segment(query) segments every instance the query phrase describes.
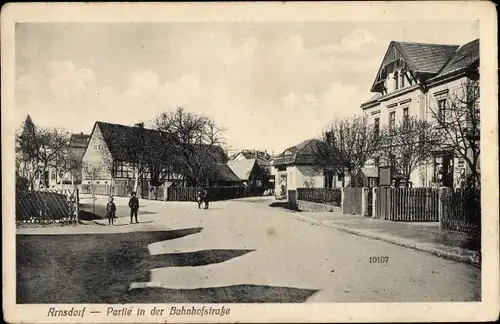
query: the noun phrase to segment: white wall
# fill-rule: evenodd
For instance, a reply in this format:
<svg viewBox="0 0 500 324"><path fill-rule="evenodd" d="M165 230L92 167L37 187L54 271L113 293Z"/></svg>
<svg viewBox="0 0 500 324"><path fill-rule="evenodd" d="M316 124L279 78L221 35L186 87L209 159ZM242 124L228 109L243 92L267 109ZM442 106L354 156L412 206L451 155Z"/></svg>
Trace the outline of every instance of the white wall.
<svg viewBox="0 0 500 324"><path fill-rule="evenodd" d="M106 182L110 183L111 177L111 173L109 165L109 161L111 160L111 155L108 149L104 140L101 132L98 126L96 126L93 132L89 141L88 147L82 159L82 183L88 183L89 178L85 171L85 165L96 165L101 167L101 171L96 180L102 183ZM100 148L96 148L96 145L100 145Z"/></svg>

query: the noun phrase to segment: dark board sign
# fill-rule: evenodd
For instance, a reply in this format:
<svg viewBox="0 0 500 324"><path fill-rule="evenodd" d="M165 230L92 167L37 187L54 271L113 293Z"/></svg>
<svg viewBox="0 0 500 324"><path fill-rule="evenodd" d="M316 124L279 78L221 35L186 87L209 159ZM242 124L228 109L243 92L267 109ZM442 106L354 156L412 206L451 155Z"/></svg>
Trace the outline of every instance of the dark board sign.
<svg viewBox="0 0 500 324"><path fill-rule="evenodd" d="M382 186L390 186L392 182L392 171L390 166L382 166L384 167L379 167L379 185Z"/></svg>

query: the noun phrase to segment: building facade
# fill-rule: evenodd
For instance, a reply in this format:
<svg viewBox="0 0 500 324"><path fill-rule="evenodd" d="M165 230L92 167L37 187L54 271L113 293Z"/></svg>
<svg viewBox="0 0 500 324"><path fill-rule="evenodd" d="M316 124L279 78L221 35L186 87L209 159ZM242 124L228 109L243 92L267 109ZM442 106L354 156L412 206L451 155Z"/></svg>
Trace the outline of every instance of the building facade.
<svg viewBox="0 0 500 324"><path fill-rule="evenodd" d="M390 43L375 78L371 90L374 94L371 99L361 105L365 117L378 128L386 126L393 127L407 118L414 117L433 123L438 116L444 116L450 108L450 98L456 93L463 91L464 84L469 80L479 79L479 39L463 45L447 45L398 42L394 41ZM411 184L416 187L439 186L456 187L464 175L468 171L463 159L452 151L436 149L433 153L432 161L418 167L411 175ZM379 166L377 160L372 160L367 163L371 166Z"/></svg>
<svg viewBox="0 0 500 324"><path fill-rule="evenodd" d="M317 159L318 145L322 142L316 139L309 139L287 149L281 154L274 158L272 164L274 169L275 181L275 195L279 197L286 197L288 190L295 190L298 188L333 188L342 187L343 178L333 172L329 172L318 166Z"/></svg>
<svg viewBox="0 0 500 324"><path fill-rule="evenodd" d="M96 122L94 126L87 146L82 159L82 172L83 184L97 184L120 185L130 187L134 186L136 181L140 183L144 192L149 186L156 186L166 184L189 184L189 180L182 175L183 164L178 152L172 149L172 143L167 134L154 130L145 128L141 123L134 126L128 126L102 122ZM224 172L219 172L218 164L227 162L227 157L220 147L214 146L193 145L193 153L192 157L201 163L212 163L211 169L214 177L223 178ZM232 179L221 179L220 181L234 182L238 178L233 174Z"/></svg>

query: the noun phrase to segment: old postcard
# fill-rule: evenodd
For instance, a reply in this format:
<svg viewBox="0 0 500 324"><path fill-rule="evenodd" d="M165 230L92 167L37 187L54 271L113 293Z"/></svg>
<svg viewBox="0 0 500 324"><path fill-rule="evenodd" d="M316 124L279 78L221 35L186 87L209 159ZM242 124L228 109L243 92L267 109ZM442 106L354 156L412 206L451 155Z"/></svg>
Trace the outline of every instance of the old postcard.
<svg viewBox="0 0 500 324"><path fill-rule="evenodd" d="M497 18L492 2L397 2L174 3L6 4L1 11L3 280L4 320L15 323L334 322L482 321L499 319L499 271Z"/></svg>

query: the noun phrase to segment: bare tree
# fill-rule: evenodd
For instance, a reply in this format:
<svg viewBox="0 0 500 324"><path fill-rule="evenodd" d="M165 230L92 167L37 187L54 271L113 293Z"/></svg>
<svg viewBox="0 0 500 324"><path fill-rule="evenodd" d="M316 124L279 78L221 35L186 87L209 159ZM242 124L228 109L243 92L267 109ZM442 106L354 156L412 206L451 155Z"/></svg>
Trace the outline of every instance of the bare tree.
<svg viewBox="0 0 500 324"><path fill-rule="evenodd" d="M94 181L100 178L103 171L103 165L100 163L95 163L83 162L82 165L82 170L85 177L86 178L90 179L90 188L93 195L95 191L94 182Z"/></svg>
<svg viewBox="0 0 500 324"><path fill-rule="evenodd" d="M223 151L220 149L224 146L225 141L222 135L225 129L216 124L212 118L199 114L185 112L183 108L179 107L174 111L170 111L162 112L155 120L154 127L168 136L172 144L171 148L173 151L172 157L168 164L174 169L182 174L184 186L189 182L193 182L194 185L202 184L209 173L212 165L216 161L220 162Z"/></svg>
<svg viewBox="0 0 500 324"><path fill-rule="evenodd" d="M317 160L319 167L332 169L338 172L348 172L351 179L354 179L357 171L370 159L379 148L381 141L380 135L374 125L370 124L362 116L356 116L351 118L339 119L334 120L328 128L322 133L322 142L318 145Z"/></svg>
<svg viewBox="0 0 500 324"><path fill-rule="evenodd" d="M34 180L37 174L46 171L49 166L54 164L63 151L67 150L69 143L69 138L68 133L60 129L47 129L36 127L28 114L23 126L20 135L16 137L16 146L17 164L21 169L20 171L26 175L31 188L33 188Z"/></svg>
<svg viewBox="0 0 500 324"><path fill-rule="evenodd" d="M479 108L480 94L480 90L478 78L465 78L457 89L449 89L449 91L445 101L444 99L440 107L438 103L430 109L438 125L442 140L440 144L443 150L453 151L459 157L464 160L468 168L469 177L467 183L468 187L476 187L480 186L480 173L478 172L480 152L480 112Z"/></svg>
<svg viewBox="0 0 500 324"><path fill-rule="evenodd" d="M382 130L381 145L379 150L374 154L379 158L381 163L390 165L404 177L406 183L408 183L412 172L420 166L428 162L432 155L432 153L438 144L440 139L440 135L435 125L424 120L413 117L408 117L397 124L392 129L388 127Z"/></svg>
<svg viewBox="0 0 500 324"><path fill-rule="evenodd" d="M63 187L63 179L65 175L69 173L71 178L71 182L74 187L74 180L78 175L78 173L81 173L82 163L82 157L77 155L72 151L70 147L65 148L67 149L60 150L58 154L55 157L53 163L52 161L53 166L56 170L61 181L61 190Z"/></svg>

